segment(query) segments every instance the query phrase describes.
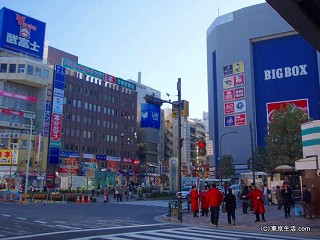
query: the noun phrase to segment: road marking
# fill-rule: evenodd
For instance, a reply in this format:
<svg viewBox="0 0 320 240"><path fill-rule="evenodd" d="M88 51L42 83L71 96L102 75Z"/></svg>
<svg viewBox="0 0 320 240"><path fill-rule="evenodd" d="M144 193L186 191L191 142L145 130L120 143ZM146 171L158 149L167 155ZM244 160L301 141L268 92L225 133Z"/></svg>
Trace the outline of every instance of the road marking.
<svg viewBox="0 0 320 240"><path fill-rule="evenodd" d="M82 232L91 232L105 230L124 229L134 228L141 227L150 227L157 226L168 225L168 223L158 223L156 224L149 224L133 226L127 226L111 227L103 228L87 229L71 230L52 232L45 233L26 235L22 236L18 236L6 238L6 240L27 239L27 238L38 237L50 236L52 235L69 233Z"/></svg>
<svg viewBox="0 0 320 240"><path fill-rule="evenodd" d="M27 220L27 218L21 217L16 217L17 219L22 220Z"/></svg>
<svg viewBox="0 0 320 240"><path fill-rule="evenodd" d="M12 216L7 214L2 214L2 216L8 217Z"/></svg>
<svg viewBox="0 0 320 240"><path fill-rule="evenodd" d="M142 231L123 233L109 234L90 236L86 237L74 238L70 240L86 240L103 239L122 240L133 239L137 240L139 239L158 240L181 239L185 240L202 239L212 239L210 240L219 239L253 239L275 240L273 239L282 240L294 239L297 240L310 240L313 238L285 236L275 235L272 234L268 235L264 233L259 234L259 233L242 232L236 231L236 232L228 230L220 230L216 228L213 229L209 228L185 227L183 228L157 229Z"/></svg>
<svg viewBox="0 0 320 240"><path fill-rule="evenodd" d="M47 222L35 220L34 222L37 223L46 224Z"/></svg>

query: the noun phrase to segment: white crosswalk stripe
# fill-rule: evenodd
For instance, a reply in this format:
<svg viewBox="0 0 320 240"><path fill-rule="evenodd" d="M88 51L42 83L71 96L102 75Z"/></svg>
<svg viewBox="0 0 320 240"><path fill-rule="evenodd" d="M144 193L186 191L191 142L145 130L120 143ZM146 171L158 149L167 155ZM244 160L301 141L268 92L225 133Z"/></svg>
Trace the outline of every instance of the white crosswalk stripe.
<svg viewBox="0 0 320 240"><path fill-rule="evenodd" d="M72 239L75 240L97 240L101 239L108 240L126 240L130 239L139 240L162 240L160 239L171 240L169 239L175 240L182 239L187 240L204 239L208 240L219 239L233 239L237 240L246 239L252 239L271 240L275 239L280 240L306 240L309 238L303 237L295 237L287 235L279 235L260 233L255 233L235 231L224 230L215 228L211 229L192 227L185 227L183 228L179 228L154 230L142 231L126 233L118 233L116 234L95 236L80 238Z"/></svg>
<svg viewBox="0 0 320 240"><path fill-rule="evenodd" d="M115 202L113 203L116 204L123 204L130 205L147 206L151 206L164 207L168 207L169 201L170 200L155 200L157 201L151 200L143 200L141 201L133 200L131 201Z"/></svg>

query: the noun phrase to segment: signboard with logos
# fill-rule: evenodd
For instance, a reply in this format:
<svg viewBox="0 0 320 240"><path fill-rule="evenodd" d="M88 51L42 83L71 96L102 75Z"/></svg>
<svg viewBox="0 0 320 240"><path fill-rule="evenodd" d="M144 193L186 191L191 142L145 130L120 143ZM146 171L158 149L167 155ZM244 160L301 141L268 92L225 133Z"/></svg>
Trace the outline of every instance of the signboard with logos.
<svg viewBox="0 0 320 240"><path fill-rule="evenodd" d="M113 83L122 87L127 88L131 90L136 91L136 84L133 83L120 78L115 77L113 76L94 69L80 64L75 62L68 59L62 58L62 66L69 69L76 71L103 81Z"/></svg>
<svg viewBox="0 0 320 240"><path fill-rule="evenodd" d="M61 66L56 65L54 74L53 95L53 99L52 104L53 106L51 115L50 136L50 148L49 163L54 164L59 164L61 138L62 124L63 97L65 74L65 68Z"/></svg>
<svg viewBox="0 0 320 240"><path fill-rule="evenodd" d="M152 128L159 129L160 127L160 106L152 104L147 103L143 103L142 105L141 103L141 128Z"/></svg>
<svg viewBox="0 0 320 240"><path fill-rule="evenodd" d="M43 56L45 36L45 31L46 25L45 23L17 12L11 10L7 8L2 8L0 11L1 26L0 27L0 47L8 50L25 54L34 58L42 60Z"/></svg>
<svg viewBox="0 0 320 240"><path fill-rule="evenodd" d="M252 48L254 68L255 106L256 125L257 133L257 139L258 145L264 146L267 126L273 111L279 109L281 105L285 105L289 103L301 108L313 119L319 119L320 113L319 103L320 101L319 73L317 52L304 38L297 34L294 35L279 37L262 41L257 41L252 44Z"/></svg>
<svg viewBox="0 0 320 240"><path fill-rule="evenodd" d="M224 127L233 127L244 126L247 124L246 105L245 84L244 65L244 61L240 61L224 66L223 67L224 78L223 79L223 99L224 105L223 103L224 113Z"/></svg>
<svg viewBox="0 0 320 240"><path fill-rule="evenodd" d="M267 103L267 107L266 105L267 111L267 120L269 123L272 119L273 115L275 111L280 110L281 107L285 109L286 109L287 104L289 104L293 106L294 107L300 108L304 113L309 114L309 108L308 99L297 99L299 100L294 100L275 102Z"/></svg>

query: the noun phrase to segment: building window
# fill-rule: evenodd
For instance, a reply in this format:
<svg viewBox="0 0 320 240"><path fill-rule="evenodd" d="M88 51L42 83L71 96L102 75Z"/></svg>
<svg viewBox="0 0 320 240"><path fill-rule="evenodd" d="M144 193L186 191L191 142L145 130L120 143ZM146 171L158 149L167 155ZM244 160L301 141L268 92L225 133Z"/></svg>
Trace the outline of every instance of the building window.
<svg viewBox="0 0 320 240"><path fill-rule="evenodd" d="M79 115L77 115L77 122L80 123L81 121L81 116Z"/></svg>
<svg viewBox="0 0 320 240"><path fill-rule="evenodd" d="M86 101L84 107L86 109L88 109L88 103Z"/></svg>
<svg viewBox="0 0 320 240"><path fill-rule="evenodd" d="M73 99L72 105L73 107L77 107L77 100L75 99Z"/></svg>
<svg viewBox="0 0 320 240"><path fill-rule="evenodd" d="M1 73L6 72L7 72L7 64L5 64L1 63L0 68L0 72L3 72Z"/></svg>
<svg viewBox="0 0 320 240"><path fill-rule="evenodd" d="M47 69L43 69L42 71L42 75L41 75L43 79L48 79L49 77L49 71Z"/></svg>
<svg viewBox="0 0 320 240"><path fill-rule="evenodd" d="M41 68L37 67L35 67L35 76L37 77L41 77Z"/></svg>
<svg viewBox="0 0 320 240"><path fill-rule="evenodd" d="M25 71L25 64L18 64L18 73L24 73Z"/></svg>
<svg viewBox="0 0 320 240"><path fill-rule="evenodd" d="M76 137L80 137L80 129L76 129Z"/></svg>
<svg viewBox="0 0 320 240"><path fill-rule="evenodd" d="M29 75L33 75L34 67L30 65L27 65L27 74Z"/></svg>
<svg viewBox="0 0 320 240"><path fill-rule="evenodd" d="M80 108L81 108L81 100L78 100L77 107Z"/></svg>
<svg viewBox="0 0 320 240"><path fill-rule="evenodd" d="M87 124L88 120L89 119L85 116L84 115L83 122L85 124Z"/></svg>
<svg viewBox="0 0 320 240"><path fill-rule="evenodd" d="M87 138L87 134L86 130L83 130L83 138Z"/></svg>
<svg viewBox="0 0 320 240"><path fill-rule="evenodd" d="M10 64L9 67L9 73L16 73L16 64Z"/></svg>

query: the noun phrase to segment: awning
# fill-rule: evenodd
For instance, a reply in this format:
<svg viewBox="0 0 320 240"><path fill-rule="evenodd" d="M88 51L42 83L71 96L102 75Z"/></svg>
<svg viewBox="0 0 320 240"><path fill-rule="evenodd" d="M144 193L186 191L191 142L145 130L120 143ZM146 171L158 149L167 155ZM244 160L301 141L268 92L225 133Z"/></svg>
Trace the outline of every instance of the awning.
<svg viewBox="0 0 320 240"><path fill-rule="evenodd" d="M295 162L295 169L298 170L315 170L319 169L316 167L320 165L318 164L317 163L317 159L319 162L319 158L318 160L315 156L313 157L307 158L303 158L296 161Z"/></svg>

